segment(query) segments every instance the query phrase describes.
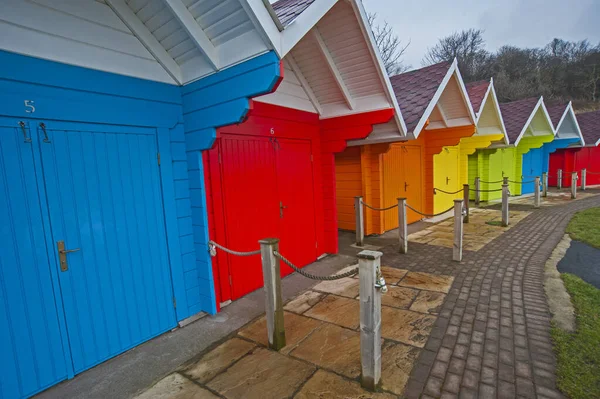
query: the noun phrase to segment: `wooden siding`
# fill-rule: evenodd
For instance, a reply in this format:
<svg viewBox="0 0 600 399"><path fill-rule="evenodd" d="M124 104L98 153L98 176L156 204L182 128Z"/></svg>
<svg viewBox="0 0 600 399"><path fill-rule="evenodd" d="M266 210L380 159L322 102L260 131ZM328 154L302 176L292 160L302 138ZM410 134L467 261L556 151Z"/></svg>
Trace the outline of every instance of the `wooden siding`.
<svg viewBox="0 0 600 399"><path fill-rule="evenodd" d="M2 0L0 17L0 48L9 51L68 64L173 84L176 83L157 61L107 5L98 2L69 0L65 1L39 0L24 1Z"/></svg>

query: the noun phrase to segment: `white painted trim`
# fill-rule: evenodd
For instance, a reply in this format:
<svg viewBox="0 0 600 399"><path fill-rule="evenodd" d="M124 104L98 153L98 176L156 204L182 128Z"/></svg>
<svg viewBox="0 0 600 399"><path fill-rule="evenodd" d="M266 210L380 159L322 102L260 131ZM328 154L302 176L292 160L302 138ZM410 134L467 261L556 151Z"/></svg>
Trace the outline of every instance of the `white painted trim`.
<svg viewBox="0 0 600 399"><path fill-rule="evenodd" d="M554 129L553 123L550 118L546 108L543 101L543 96L541 96L539 100L535 106L529 117L522 129L522 130L514 144L516 147L529 127L533 132L533 128L530 125L538 110L541 106L544 116L546 117L547 122L550 127L554 137L556 133Z"/></svg>
<svg viewBox="0 0 600 399"><path fill-rule="evenodd" d="M500 107L500 104L498 100L497 94L496 94L494 85L493 78L491 78L489 87L495 103L495 107L494 107L501 124L501 129L503 133L504 137L505 144L508 145L510 141L507 132ZM482 106L483 108L483 104L482 102ZM487 97L486 100L487 102Z"/></svg>
<svg viewBox="0 0 600 399"><path fill-rule="evenodd" d="M557 135L560 128L568 115L570 114L574 123L575 124L577 133L580 139L581 144L579 145L584 146L585 146L585 140L583 136L582 132L578 123L578 121L572 105L572 104L571 100L566 107L564 112L558 124L557 123L556 133Z"/></svg>
<svg viewBox="0 0 600 399"><path fill-rule="evenodd" d="M376 44L372 30L368 22L368 16L363 5L362 0L348 0L352 6L359 23L363 35L366 39L369 50L373 59L375 60L378 74L382 82L385 92L395 111L394 117L399 128L400 135L405 137L407 134L407 128L398 102L390 80L384 65L379 49Z"/></svg>
<svg viewBox="0 0 600 399"><path fill-rule="evenodd" d="M428 105L413 132L411 132L416 139L419 135L430 115L440 98L446 86L450 80L454 73L457 64L457 60L455 59L438 87L432 99Z"/></svg>
<svg viewBox="0 0 600 399"><path fill-rule="evenodd" d="M442 105L438 102L436 105L436 107L442 118L442 123L443 127L448 127L448 120L443 109Z"/></svg>
<svg viewBox="0 0 600 399"><path fill-rule="evenodd" d="M253 22L260 35L265 39L265 43L270 43L269 47L273 49L281 60L283 57L281 50L281 33L273 17L265 5L263 0L238 0Z"/></svg>
<svg viewBox="0 0 600 399"><path fill-rule="evenodd" d="M281 34L281 40L280 55L283 59L295 46L323 17L339 0L316 0L308 7L295 19L286 26L284 31Z"/></svg>
<svg viewBox="0 0 600 399"><path fill-rule="evenodd" d="M158 62L175 81L180 86L183 82L181 70L179 66L147 28L123 0L106 0L106 2L115 13L146 48Z"/></svg>
<svg viewBox="0 0 600 399"><path fill-rule="evenodd" d="M269 0L262 0L264 6L267 10L270 16L277 28L279 32L281 32L285 29L278 17L271 4Z"/></svg>
<svg viewBox="0 0 600 399"><path fill-rule="evenodd" d="M312 31L313 37L317 46L319 49L329 69L333 76L335 81L343 96L348 106L351 110L355 110L355 104L354 100L351 95L343 80L343 78L338 69L326 45L317 28L315 27Z"/></svg>
<svg viewBox="0 0 600 399"><path fill-rule="evenodd" d="M188 9L181 0L162 0L172 12L176 19L178 20L200 52L204 55L210 66L217 72L220 68L219 53L206 34L199 25Z"/></svg>
<svg viewBox="0 0 600 399"><path fill-rule="evenodd" d="M312 90L310 85L306 80L291 53L286 56L285 60L289 65L296 75L302 87L306 93L310 101L320 115L323 115L323 110L317 98Z"/></svg>
<svg viewBox="0 0 600 399"><path fill-rule="evenodd" d="M492 88L491 81L491 79L489 84L488 82L488 87L485 93L480 105L479 112L475 113L475 122L477 125L481 116L491 90Z"/></svg>
<svg viewBox="0 0 600 399"><path fill-rule="evenodd" d="M475 118L475 114L473 110L471 102L469 98L468 93L461 74L457 64L457 60L456 57L453 63L457 77L458 84L461 89L460 93L467 108L469 113L469 117L471 121L475 126L476 123Z"/></svg>

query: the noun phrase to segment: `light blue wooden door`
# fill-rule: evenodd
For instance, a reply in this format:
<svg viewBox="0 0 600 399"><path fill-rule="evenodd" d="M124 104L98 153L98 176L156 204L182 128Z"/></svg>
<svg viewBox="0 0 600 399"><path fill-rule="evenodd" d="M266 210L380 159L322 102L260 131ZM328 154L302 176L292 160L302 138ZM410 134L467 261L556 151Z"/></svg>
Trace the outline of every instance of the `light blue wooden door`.
<svg viewBox="0 0 600 399"><path fill-rule="evenodd" d="M24 123L23 128L19 127L19 120L0 119L0 398L16 398L29 396L67 377L67 368L54 289L57 289L51 270L54 266L48 255L43 224L43 184L37 184L34 154L38 147L37 137L30 137L35 128L31 129L29 123Z"/></svg>
<svg viewBox="0 0 600 399"><path fill-rule="evenodd" d="M57 264L74 371L78 373L174 327L176 323L164 224L159 169L157 158L156 131L152 129L51 122L44 129L38 128L43 169L51 226L52 246L57 252L57 242L64 241L65 249L73 251L66 254L66 265Z"/></svg>
<svg viewBox="0 0 600 399"><path fill-rule="evenodd" d="M538 176L541 177L542 172L543 156L543 148L537 148L535 149L531 149L530 151L523 155L523 160L522 177L523 181L533 181L537 175ZM522 194L529 194L534 192L534 183L526 183L522 185Z"/></svg>

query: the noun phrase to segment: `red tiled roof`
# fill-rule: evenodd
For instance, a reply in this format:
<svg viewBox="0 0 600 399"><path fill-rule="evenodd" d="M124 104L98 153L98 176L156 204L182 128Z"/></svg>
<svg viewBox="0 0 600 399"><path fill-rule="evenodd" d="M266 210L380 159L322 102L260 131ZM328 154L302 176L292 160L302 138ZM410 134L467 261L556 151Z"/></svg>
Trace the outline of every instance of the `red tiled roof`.
<svg viewBox="0 0 600 399"><path fill-rule="evenodd" d="M558 104L552 106L546 107L546 108L551 119L555 129L557 129L560 121L563 115L568 104Z"/></svg>
<svg viewBox="0 0 600 399"><path fill-rule="evenodd" d="M280 21L284 27L290 23L316 0L280 0L272 4L273 9Z"/></svg>
<svg viewBox="0 0 600 399"><path fill-rule="evenodd" d="M578 114L576 115L578 123L585 141L586 145L593 145L597 143L600 139L600 109L595 111Z"/></svg>
<svg viewBox="0 0 600 399"><path fill-rule="evenodd" d="M391 83L397 99L409 133L413 132L423 115L425 111L452 64L449 62L444 62L390 77Z"/></svg>
<svg viewBox="0 0 600 399"><path fill-rule="evenodd" d="M540 98L533 97L526 99L500 104L500 108L510 144L514 144L523 129Z"/></svg>
<svg viewBox="0 0 600 399"><path fill-rule="evenodd" d="M471 104L472 104L473 110L476 114L479 112L485 95L487 91L490 84L490 80L483 80L481 81L473 82L466 84L466 87Z"/></svg>

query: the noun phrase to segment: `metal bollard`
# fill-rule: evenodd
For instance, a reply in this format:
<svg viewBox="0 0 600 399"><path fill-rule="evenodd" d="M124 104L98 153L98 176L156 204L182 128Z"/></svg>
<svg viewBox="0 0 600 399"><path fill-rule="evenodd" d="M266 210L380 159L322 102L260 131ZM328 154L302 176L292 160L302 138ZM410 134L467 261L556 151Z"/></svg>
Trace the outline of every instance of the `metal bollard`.
<svg viewBox="0 0 600 399"><path fill-rule="evenodd" d="M476 177L475 180L474 185L475 183L475 204L478 206L480 203L480 198L481 200L480 194L481 196L480 189L481 189L480 182L480 177Z"/></svg>
<svg viewBox="0 0 600 399"><path fill-rule="evenodd" d="M541 204L540 185L540 177L536 175L534 183L534 208L539 208Z"/></svg>
<svg viewBox="0 0 600 399"><path fill-rule="evenodd" d="M465 210L466 212L464 218L464 223L469 223L469 215L470 211L469 202L469 184L464 184L463 187L463 197Z"/></svg>
<svg viewBox="0 0 600 399"><path fill-rule="evenodd" d="M462 260L463 238L463 199L454 199L454 232L453 255L453 261L459 262Z"/></svg>
<svg viewBox="0 0 600 399"><path fill-rule="evenodd" d="M581 189L582 191L586 191L586 189L587 181L586 183L587 177L587 172L586 168L583 168L581 171Z"/></svg>
<svg viewBox="0 0 600 399"><path fill-rule="evenodd" d="M261 255L263 276L264 280L265 303L268 339L268 344L269 348L278 351L286 346L286 341L284 323L283 303L282 299L281 288L280 259L274 255L274 251L279 251L279 238L266 238L268 239L259 240Z"/></svg>
<svg viewBox="0 0 600 399"><path fill-rule="evenodd" d="M563 173L562 169L558 169L557 172L557 186L558 190L560 190L562 189L562 185Z"/></svg>
<svg viewBox="0 0 600 399"><path fill-rule="evenodd" d="M502 226L506 227L507 226L509 225L509 202L508 204L509 197L509 193L508 184L503 184L502 187Z"/></svg>
<svg viewBox="0 0 600 399"><path fill-rule="evenodd" d="M386 286L380 271L380 262L381 252L364 250L357 255L359 260L359 286L360 308L360 332L361 366L362 370L361 377L361 386L366 389L374 391L379 384L381 376L381 290Z"/></svg>
<svg viewBox="0 0 600 399"><path fill-rule="evenodd" d="M356 196L354 202L355 215L355 219L356 227L355 225L356 237L356 245L362 247L364 244L364 215L362 201L362 196Z"/></svg>
<svg viewBox="0 0 600 399"><path fill-rule="evenodd" d="M408 240L407 239L408 234L407 229L407 217L406 202L406 198L397 198L398 202L399 239L400 253L406 254L408 249L407 244Z"/></svg>
<svg viewBox="0 0 600 399"><path fill-rule="evenodd" d="M542 195L543 197L547 197L548 181L548 174L547 172L543 172L542 177Z"/></svg>
<svg viewBox="0 0 600 399"><path fill-rule="evenodd" d="M577 195L577 183L578 177L577 172L572 172L571 177L571 199L576 199Z"/></svg>

